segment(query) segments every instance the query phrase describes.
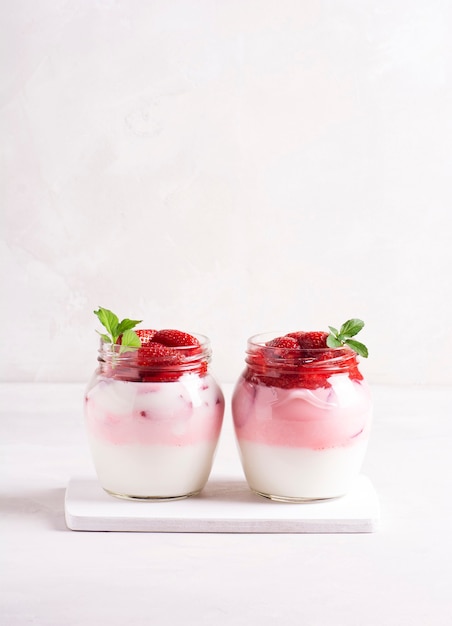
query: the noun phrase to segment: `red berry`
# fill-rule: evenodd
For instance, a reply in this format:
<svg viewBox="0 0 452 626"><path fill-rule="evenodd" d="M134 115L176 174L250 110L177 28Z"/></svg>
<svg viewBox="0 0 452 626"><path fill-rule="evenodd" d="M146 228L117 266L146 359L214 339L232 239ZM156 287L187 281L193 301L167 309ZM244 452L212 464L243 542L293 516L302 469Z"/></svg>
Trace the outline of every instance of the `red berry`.
<svg viewBox="0 0 452 626"><path fill-rule="evenodd" d="M139 367L152 367L159 366L176 365L182 362L183 357L176 349L165 346L159 343L152 342L147 345L141 347L137 353L137 363Z"/></svg>
<svg viewBox="0 0 452 626"><path fill-rule="evenodd" d="M135 351L130 353L128 363L118 366L117 375L122 376L124 380L135 380L143 382L167 382L178 380L183 373L181 366L187 363L192 363L191 371L196 372L203 376L207 371L207 361L201 361L198 355L202 354L200 343L194 336L178 330L168 329L158 331L150 329L140 329L135 331L140 339L142 346Z"/></svg>
<svg viewBox="0 0 452 626"><path fill-rule="evenodd" d="M278 337L266 343L266 346L273 347L281 348L296 349L299 347L298 342L294 337L286 336Z"/></svg>
<svg viewBox="0 0 452 626"><path fill-rule="evenodd" d="M252 381L257 380L266 385L289 389L300 387L311 389L329 386L329 378L334 371L348 371L351 378L359 379L360 375L358 369L347 359L343 360L334 349L329 349L326 342L329 333L321 331L297 331L274 339L266 343L262 350L263 355L257 354L247 361L251 367L247 373L246 378Z"/></svg>
<svg viewBox="0 0 452 626"><path fill-rule="evenodd" d="M152 340L157 331L149 329L138 329L134 331L139 337L141 342L141 346L148 345ZM122 334L117 338L116 344L121 345L122 343Z"/></svg>
<svg viewBox="0 0 452 626"><path fill-rule="evenodd" d="M328 332L318 331L309 331L307 332L301 331L298 332L290 333L286 337L291 337L297 340L299 345L303 350L322 349L327 348L326 340L328 336Z"/></svg>
<svg viewBox="0 0 452 626"><path fill-rule="evenodd" d="M153 341L171 347L196 346L200 345L198 340L193 336L188 333L177 330L171 329L164 329L157 332L153 337Z"/></svg>
<svg viewBox="0 0 452 626"><path fill-rule="evenodd" d="M259 346L254 348L248 355L247 360L248 365L253 366L251 367L259 372L262 373L266 370L266 360L264 352L264 348Z"/></svg>
<svg viewBox="0 0 452 626"><path fill-rule="evenodd" d="M267 342L264 349L265 357L269 362L279 361L283 365L283 361L288 359L292 361L300 356L300 349L297 340L293 338L285 336L286 337L278 337Z"/></svg>
<svg viewBox="0 0 452 626"><path fill-rule="evenodd" d="M141 347L146 346L150 344L153 340L154 337L157 332L156 330L146 329L139 329L135 331L141 341Z"/></svg>

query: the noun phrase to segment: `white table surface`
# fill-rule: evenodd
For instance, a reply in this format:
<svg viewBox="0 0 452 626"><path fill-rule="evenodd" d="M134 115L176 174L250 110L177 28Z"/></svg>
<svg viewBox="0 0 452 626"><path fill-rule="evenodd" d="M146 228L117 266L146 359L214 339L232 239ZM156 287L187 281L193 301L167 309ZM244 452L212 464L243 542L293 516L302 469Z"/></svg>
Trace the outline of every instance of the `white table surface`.
<svg viewBox="0 0 452 626"><path fill-rule="evenodd" d="M380 498L382 517L380 531L368 534L223 534L76 532L67 529L64 519L64 494L70 476L93 473L82 417L83 385L2 384L0 426L0 624L6 626L29 625L112 625L201 626L244 625L351 626L452 625L452 388L374 387L375 420L364 472L371 478ZM224 385L228 409L212 476L228 474L243 479L232 431L229 404L231 385Z"/></svg>

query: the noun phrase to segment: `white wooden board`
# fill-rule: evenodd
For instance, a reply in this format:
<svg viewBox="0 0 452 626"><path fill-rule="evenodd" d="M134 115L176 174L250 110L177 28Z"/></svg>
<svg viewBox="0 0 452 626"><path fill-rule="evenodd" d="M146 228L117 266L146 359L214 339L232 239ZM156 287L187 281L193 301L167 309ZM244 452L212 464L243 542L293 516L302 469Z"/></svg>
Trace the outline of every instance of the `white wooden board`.
<svg viewBox="0 0 452 626"><path fill-rule="evenodd" d="M71 479L66 490L65 515L68 528L72 530L97 531L234 533L363 533L377 530L380 516L378 497L369 479L361 474L350 492L345 496L336 499L298 504L274 502L252 493L243 480L227 478L212 478L199 496L175 501L129 501L116 498L106 493L94 477L75 477Z"/></svg>

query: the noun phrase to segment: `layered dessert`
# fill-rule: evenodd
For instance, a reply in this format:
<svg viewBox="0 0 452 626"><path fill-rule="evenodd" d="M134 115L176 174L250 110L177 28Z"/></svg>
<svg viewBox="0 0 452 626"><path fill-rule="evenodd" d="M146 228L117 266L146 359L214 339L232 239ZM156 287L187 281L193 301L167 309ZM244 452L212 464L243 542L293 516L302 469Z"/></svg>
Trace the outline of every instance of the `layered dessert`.
<svg viewBox="0 0 452 626"><path fill-rule="evenodd" d="M331 346L327 345L328 332L299 332L270 338L263 334L248 341L247 368L237 382L233 395L232 408L235 430L245 476L251 489L260 494L277 500L298 501L337 497L347 493L361 469L369 437L372 409L369 387L359 371L356 352L345 342Z"/></svg>
<svg viewBox="0 0 452 626"><path fill-rule="evenodd" d="M208 370L210 347L208 338L172 330L134 330L140 342L139 346L124 345L121 334L113 344L102 337L98 369L85 394L85 422L94 463L100 483L105 490L114 495L127 498L152 499L180 498L197 493L204 487L210 473L223 419L224 401L222 391Z"/></svg>

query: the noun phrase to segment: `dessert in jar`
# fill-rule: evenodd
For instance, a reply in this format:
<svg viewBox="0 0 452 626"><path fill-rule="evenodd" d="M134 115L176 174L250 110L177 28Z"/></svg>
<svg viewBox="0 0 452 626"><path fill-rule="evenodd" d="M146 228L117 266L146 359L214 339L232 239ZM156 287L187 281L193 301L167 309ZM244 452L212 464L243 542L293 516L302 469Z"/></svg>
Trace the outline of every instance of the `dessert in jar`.
<svg viewBox="0 0 452 626"><path fill-rule="evenodd" d="M112 495L132 499L176 499L196 494L203 488L209 476L221 429L224 411L224 399L221 389L209 371L211 352L209 339L201 335L193 335L177 330L131 330L139 321L127 320L120 321L110 310L100 308L96 313L109 333L101 335L97 369L86 390L84 406L86 429L97 476L102 487Z"/></svg>
<svg viewBox="0 0 452 626"><path fill-rule="evenodd" d="M248 340L245 370L237 381L232 398L233 421L244 473L251 489L261 495L276 500L297 502L338 497L347 493L360 472L368 443L372 414L372 406L369 388L359 369L357 354L367 357L367 348L353 338L364 324L361 320L353 319L342 325L340 331L330 326L331 332L297 332L280 335L275 334L257 335Z"/></svg>

